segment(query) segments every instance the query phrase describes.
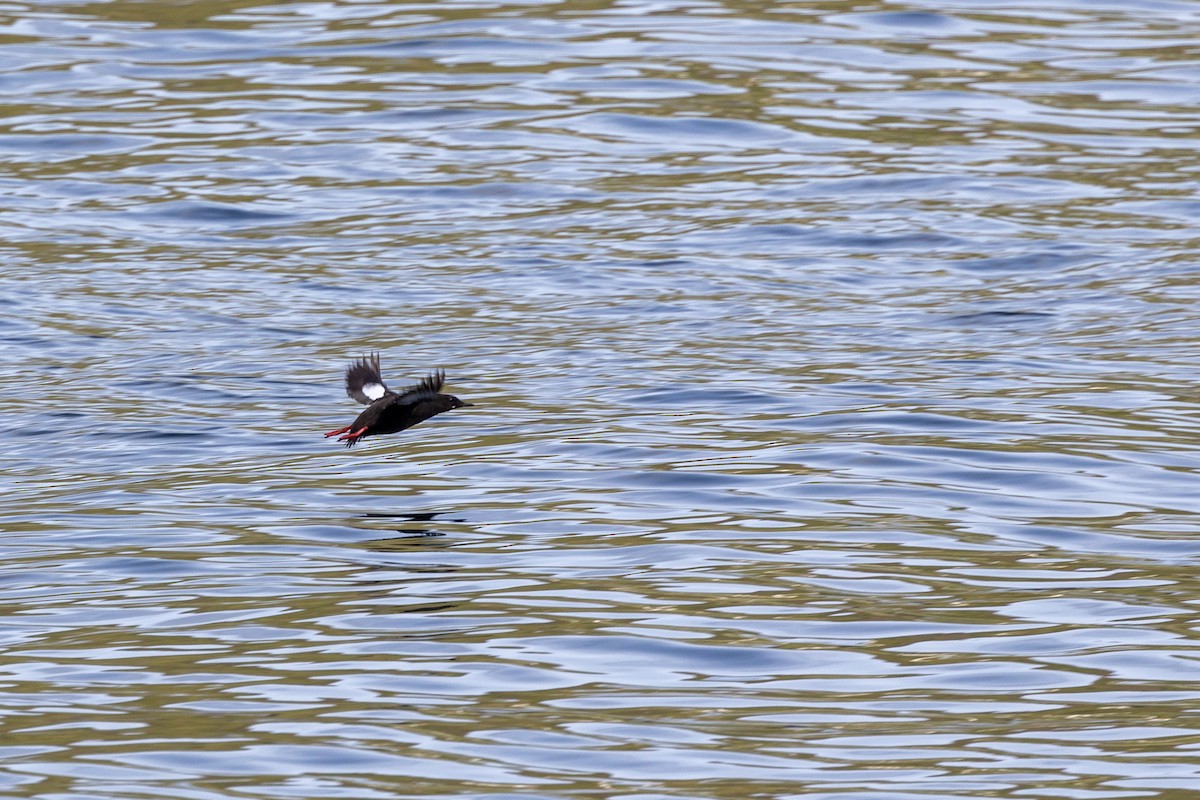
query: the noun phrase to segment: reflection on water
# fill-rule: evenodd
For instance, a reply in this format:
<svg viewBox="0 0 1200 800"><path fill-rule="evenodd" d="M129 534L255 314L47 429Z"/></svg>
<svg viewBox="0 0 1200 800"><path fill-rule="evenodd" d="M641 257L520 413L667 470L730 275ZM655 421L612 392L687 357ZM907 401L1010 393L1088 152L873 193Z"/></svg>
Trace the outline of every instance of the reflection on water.
<svg viewBox="0 0 1200 800"><path fill-rule="evenodd" d="M632 3L19 3L0 13L0 82L11 102L0 127L4 269L0 272L5 556L0 578L0 794L13 797L696 798L1185 798L1197 786L1194 600L1198 466L1195 191L1198 5L1093 4L822 4ZM406 374L442 368L480 408L344 452L321 440L347 413L340 378L347 359L377 349Z"/></svg>
<svg viewBox="0 0 1200 800"><path fill-rule="evenodd" d="M437 517L444 516L439 512L371 512L362 515L365 521L361 526L361 530L376 534L364 545L377 549L392 546L405 546L407 540L448 535L438 529ZM375 538L382 532L393 532L398 535ZM449 522L464 523L463 519L449 520ZM303 526L302 530L307 531L309 526ZM432 523L427 526L420 523Z"/></svg>

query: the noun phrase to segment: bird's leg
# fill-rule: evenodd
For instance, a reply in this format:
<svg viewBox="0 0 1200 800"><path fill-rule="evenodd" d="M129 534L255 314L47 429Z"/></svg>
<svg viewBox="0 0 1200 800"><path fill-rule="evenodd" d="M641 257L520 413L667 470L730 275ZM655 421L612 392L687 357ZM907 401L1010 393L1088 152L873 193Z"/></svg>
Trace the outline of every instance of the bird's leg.
<svg viewBox="0 0 1200 800"><path fill-rule="evenodd" d="M341 434L345 433L351 430L352 425L348 425L338 429L324 434L325 438L327 438Z"/></svg>

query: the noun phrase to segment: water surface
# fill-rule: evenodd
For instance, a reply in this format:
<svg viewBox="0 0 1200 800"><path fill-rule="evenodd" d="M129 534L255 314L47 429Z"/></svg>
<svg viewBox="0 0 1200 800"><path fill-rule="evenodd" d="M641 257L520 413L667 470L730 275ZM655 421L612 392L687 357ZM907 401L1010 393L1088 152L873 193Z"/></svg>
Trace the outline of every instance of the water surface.
<svg viewBox="0 0 1200 800"><path fill-rule="evenodd" d="M10 3L0 14L0 230L0 408L5 440L0 473L0 794L16 798L471 798L941 800L976 798L1190 798L1200 780L1200 651L1194 622L1200 502L1197 203L1200 4L834 2L782 5L733 2L147 3ZM348 360L375 349L396 386L441 366L471 407L348 451L320 437L357 413L338 382Z"/></svg>

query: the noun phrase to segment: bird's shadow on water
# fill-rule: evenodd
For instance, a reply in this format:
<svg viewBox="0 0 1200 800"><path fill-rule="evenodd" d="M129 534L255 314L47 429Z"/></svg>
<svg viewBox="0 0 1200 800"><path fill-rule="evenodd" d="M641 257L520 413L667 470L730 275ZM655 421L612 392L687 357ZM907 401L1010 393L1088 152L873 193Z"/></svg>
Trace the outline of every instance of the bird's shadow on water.
<svg viewBox="0 0 1200 800"><path fill-rule="evenodd" d="M477 537L469 526L464 526L466 519L449 517L443 512L371 512L350 514L331 520L328 516L296 520L291 524L271 526L270 532L334 546L344 546L373 550L424 548L433 546L447 548Z"/></svg>
<svg viewBox="0 0 1200 800"><path fill-rule="evenodd" d="M446 512L369 512L361 515L360 519L386 521L393 524L398 520L410 523L394 528L389 523L388 528L398 534L369 539L361 543L373 549L386 549L407 547L426 542L433 544L450 545L446 531L436 529L434 525L422 525L418 523L432 523L442 517L441 523L462 523L466 520L446 517ZM360 525L353 526L361 530L383 533L383 529L370 524Z"/></svg>
<svg viewBox="0 0 1200 800"><path fill-rule="evenodd" d="M360 552L360 556L347 556L354 564L354 581L360 598L375 597L388 599L387 605L375 609L368 607L362 613L405 614L424 615L457 609L461 603L455 601L429 602L398 606L391 602L392 598L407 596L409 589L419 581L453 575L463 569L463 565L454 563L448 557L444 560L432 554L449 551L459 541L445 532L421 523L433 523L445 514L438 512L372 512L358 515L348 525L360 533L367 532L370 536L343 543ZM463 519L444 519L445 522L462 523ZM395 528L397 519L404 523ZM380 522L387 527L376 527Z"/></svg>

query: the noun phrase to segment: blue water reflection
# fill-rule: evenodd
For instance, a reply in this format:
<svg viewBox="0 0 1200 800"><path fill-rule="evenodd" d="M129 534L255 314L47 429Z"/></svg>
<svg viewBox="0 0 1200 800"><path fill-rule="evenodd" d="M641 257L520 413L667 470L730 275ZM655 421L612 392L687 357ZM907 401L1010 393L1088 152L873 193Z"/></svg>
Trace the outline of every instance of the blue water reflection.
<svg viewBox="0 0 1200 800"><path fill-rule="evenodd" d="M621 798L815 797L863 800L1181 796L1195 786L1193 574L1200 551L1194 194L1197 5L836 3L783 7L726 2L158 4L116 2L15 5L0 18L0 82L11 102L0 128L5 263L0 273L4 565L0 565L0 790L13 797ZM438 366L475 407L347 452L320 437L355 409L338 382L349 359L376 349L397 386Z"/></svg>

